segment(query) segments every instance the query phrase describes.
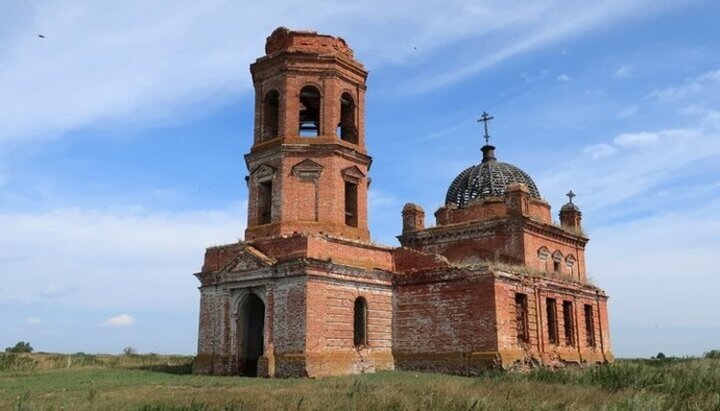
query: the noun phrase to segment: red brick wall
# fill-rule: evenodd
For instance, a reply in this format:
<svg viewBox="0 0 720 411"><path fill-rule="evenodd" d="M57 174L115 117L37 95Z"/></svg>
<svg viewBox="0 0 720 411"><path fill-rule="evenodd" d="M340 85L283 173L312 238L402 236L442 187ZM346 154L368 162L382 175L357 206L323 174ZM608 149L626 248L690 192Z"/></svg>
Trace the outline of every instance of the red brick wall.
<svg viewBox="0 0 720 411"><path fill-rule="evenodd" d="M601 340L606 341L607 326L600 323L603 315L607 315L605 303L606 297L597 295L592 288L548 281L544 279L526 279L518 282L516 278L504 279L500 278L496 285L496 294L499 342L498 349L503 357L503 362L508 365L516 361L525 361L529 358L534 358L538 362L551 365L560 365L567 362L604 362L612 359L608 349L603 352ZM527 294L530 338L528 343L518 342L516 315L515 293ZM558 337L558 344L550 343L549 338L547 303L548 298L556 299L556 313ZM595 337L595 347L590 347L587 343L584 312L585 303L593 306ZM573 309L573 345L568 343L562 306L565 301L571 302Z"/></svg>
<svg viewBox="0 0 720 411"><path fill-rule="evenodd" d="M275 360L275 372L277 377L296 376L306 376L304 353L306 348L307 326L307 299L306 277L296 277L276 282L274 286L273 312L274 316L272 320L274 354Z"/></svg>
<svg viewBox="0 0 720 411"><path fill-rule="evenodd" d="M366 372L393 368L392 351L392 288L389 282L383 286L364 284L359 282L341 281L316 278L308 281L308 324L307 341L308 375L319 376ZM353 325L355 300L360 296L366 299L368 308L367 329L368 345L357 348L354 345L354 329Z"/></svg>
<svg viewBox="0 0 720 411"><path fill-rule="evenodd" d="M561 252L563 256L560 266L560 273L566 275L570 275L581 281L586 281L585 255L584 246L577 241L564 239L561 235L561 237L546 235L534 232L525 231L523 234L524 252L524 264L535 269L549 272L553 272L554 268L553 263L553 254L557 251ZM538 250L544 246L549 250L550 254L546 260L541 260L538 254ZM566 258L570 255L574 256L575 262L572 269L566 265Z"/></svg>
<svg viewBox="0 0 720 411"><path fill-rule="evenodd" d="M437 225L446 225L474 221L487 220L508 217L508 212L507 201L505 197L494 197L476 201L471 203L467 207L458 209L447 207L441 207L435 214ZM526 196L527 200L527 209L523 214L538 221L550 224L552 221L550 210L550 206L544 201Z"/></svg>
<svg viewBox="0 0 720 411"><path fill-rule="evenodd" d="M409 370L418 370L462 374L471 373L478 368L478 364L474 363L474 354L496 351L497 343L493 279L491 275L449 270L445 272L407 274L396 280L395 313L393 328L394 345L393 350L397 368Z"/></svg>

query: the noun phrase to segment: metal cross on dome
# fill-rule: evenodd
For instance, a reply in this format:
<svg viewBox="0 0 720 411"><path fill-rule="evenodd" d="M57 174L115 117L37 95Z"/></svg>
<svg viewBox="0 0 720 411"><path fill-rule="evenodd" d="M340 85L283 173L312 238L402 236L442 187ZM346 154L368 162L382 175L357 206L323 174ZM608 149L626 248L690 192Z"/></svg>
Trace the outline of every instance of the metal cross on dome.
<svg viewBox="0 0 720 411"><path fill-rule="evenodd" d="M489 141L490 137L488 133L488 122L493 119L494 119L494 116L490 116L487 112L484 111L481 116L482 117L476 121L485 123L484 124L484 128L485 134L483 137L486 141L486 145L489 145Z"/></svg>
<svg viewBox="0 0 720 411"><path fill-rule="evenodd" d="M572 205L573 201L573 198L577 196L576 195L571 189L566 195L569 199L569 201Z"/></svg>

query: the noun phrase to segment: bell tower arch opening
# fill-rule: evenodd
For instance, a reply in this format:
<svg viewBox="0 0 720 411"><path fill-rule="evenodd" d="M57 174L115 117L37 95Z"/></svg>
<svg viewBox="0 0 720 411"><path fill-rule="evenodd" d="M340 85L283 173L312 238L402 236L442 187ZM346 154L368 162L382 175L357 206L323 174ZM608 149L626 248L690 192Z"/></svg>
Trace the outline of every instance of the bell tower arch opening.
<svg viewBox="0 0 720 411"><path fill-rule="evenodd" d="M355 102L351 94L345 91L341 96L340 101L340 121L338 125L338 135L341 140L354 144L359 144L357 129L356 116L356 107Z"/></svg>
<svg viewBox="0 0 720 411"><path fill-rule="evenodd" d="M263 123L262 136L263 140L269 140L278 137L279 129L279 106L280 98L278 90L271 90L266 95L263 102Z"/></svg>
<svg viewBox="0 0 720 411"><path fill-rule="evenodd" d="M315 86L305 86L300 90L299 119L299 129L298 134L302 137L317 137L321 134L320 123L320 117L321 97L320 92Z"/></svg>
<svg viewBox="0 0 720 411"><path fill-rule="evenodd" d="M252 376L257 376L258 372L258 360L264 355L264 335L265 313L265 305L261 299L255 294L251 294L241 303L240 312L238 319L238 368L241 375Z"/></svg>

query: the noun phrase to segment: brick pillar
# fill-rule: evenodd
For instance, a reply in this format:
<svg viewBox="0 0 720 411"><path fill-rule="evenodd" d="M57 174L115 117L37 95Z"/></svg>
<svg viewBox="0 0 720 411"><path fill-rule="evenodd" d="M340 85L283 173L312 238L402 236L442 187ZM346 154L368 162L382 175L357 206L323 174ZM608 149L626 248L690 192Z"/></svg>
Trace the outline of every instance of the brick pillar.
<svg viewBox="0 0 720 411"><path fill-rule="evenodd" d="M507 185L507 190L505 197L507 212L508 216L525 216L529 215L529 207L528 203L529 199L529 191L526 185L521 183L512 183Z"/></svg>
<svg viewBox="0 0 720 411"><path fill-rule="evenodd" d="M421 206L411 203L407 203L404 207L402 211L403 227L402 234L417 231L425 229L424 224L425 213Z"/></svg>
<svg viewBox="0 0 720 411"><path fill-rule="evenodd" d="M559 213L560 217L561 226L577 230L581 229L581 218L582 214L579 209L575 204L571 203L566 203L561 209Z"/></svg>

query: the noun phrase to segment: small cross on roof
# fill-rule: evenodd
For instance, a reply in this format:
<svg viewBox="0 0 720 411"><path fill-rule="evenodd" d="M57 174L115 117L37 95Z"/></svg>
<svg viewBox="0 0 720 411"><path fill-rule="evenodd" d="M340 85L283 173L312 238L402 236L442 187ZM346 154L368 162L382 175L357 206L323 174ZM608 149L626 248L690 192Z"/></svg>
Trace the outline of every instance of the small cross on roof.
<svg viewBox="0 0 720 411"><path fill-rule="evenodd" d="M576 195L571 189L566 195L569 199L569 201L572 205L573 201L573 198L577 196Z"/></svg>

